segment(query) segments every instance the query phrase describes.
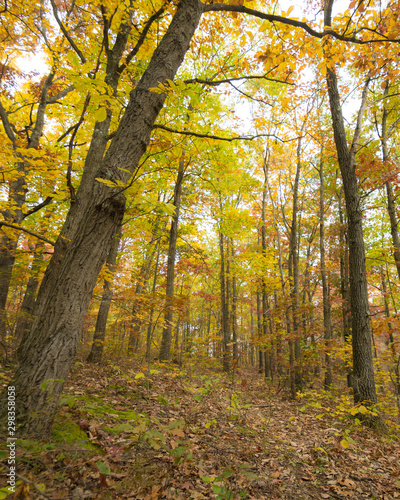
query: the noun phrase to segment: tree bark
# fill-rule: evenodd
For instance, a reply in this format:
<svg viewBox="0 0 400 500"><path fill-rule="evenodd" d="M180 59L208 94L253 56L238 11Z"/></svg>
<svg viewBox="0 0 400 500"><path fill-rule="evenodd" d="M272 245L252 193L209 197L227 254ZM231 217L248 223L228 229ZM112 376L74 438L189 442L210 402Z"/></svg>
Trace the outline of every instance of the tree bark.
<svg viewBox="0 0 400 500"><path fill-rule="evenodd" d="M387 196L387 208L390 221L392 240L394 249L393 254L398 275L400 280L400 241L396 211L395 200L392 185L390 181L386 181L385 184ZM385 99L383 99L383 107L381 127L381 138L382 156L383 162L389 162L389 154L387 144L388 137L387 126L388 111L385 103ZM389 93L389 83L387 80L383 97L387 97Z"/></svg>
<svg viewBox="0 0 400 500"><path fill-rule="evenodd" d="M232 239L230 239L231 247L232 271L232 331L233 353L233 359L234 367L237 368L239 364L238 344L237 331L237 299L238 299L236 278L234 269L234 265L235 253Z"/></svg>
<svg viewBox="0 0 400 500"><path fill-rule="evenodd" d="M229 358L229 349L228 345L230 340L229 337L229 306L227 298L226 289L225 255L224 242L224 236L220 229L219 236L220 260L220 286L221 308L222 349L223 361L223 371L228 372L230 367Z"/></svg>
<svg viewBox="0 0 400 500"><path fill-rule="evenodd" d="M294 337L294 358L295 360L294 375L296 391L301 391L302 385L302 377L299 362L300 364L301 353L299 321L299 269L298 240L297 235L298 227L297 223L298 207L298 197L299 183L301 168L300 154L301 148L301 138L299 138L297 150L297 162L295 180L293 188L293 198L292 221L290 233L290 246L289 271L292 275L292 288L291 292L292 304L292 326Z"/></svg>
<svg viewBox="0 0 400 500"><path fill-rule="evenodd" d="M101 182L92 182L89 175L89 181L82 181L55 247L53 256L41 285L37 301L36 317L27 346L23 353L22 362L10 384L16 387L19 400L16 418L21 430L43 436L49 433L58 407L59 398L76 353L79 336L97 278L111 246L115 234L121 225L125 207L125 198L119 187L112 188ZM129 103L111 144L99 168L87 167L98 172L94 177L113 182L120 181L127 183L138 167L139 162L149 142L153 125L165 101L165 94L153 93L151 89L168 80L172 80L184 57L201 16L202 8L198 0L181 0L169 27L155 51L141 79L131 94ZM4 390L1 399L7 399Z"/></svg>
<svg viewBox="0 0 400 500"><path fill-rule="evenodd" d="M319 209L320 237L320 267L323 297L323 310L324 328L325 350L325 369L324 386L326 390L332 387L332 377L331 358L328 352L330 348L330 343L332 335L331 320L331 312L329 294L325 258L325 235L324 214L325 210L324 203L324 180L323 161L321 160L319 169L320 185L320 205Z"/></svg>
<svg viewBox="0 0 400 500"><path fill-rule="evenodd" d="M178 232L179 214L180 210L182 186L184 174L185 166L184 151L179 163L179 167L175 185L173 203L175 210L172 217L169 238L169 242L167 264L166 291L164 322L159 358L162 361L169 361L171 358L171 347L173 320L173 311L175 272L176 248Z"/></svg>
<svg viewBox="0 0 400 500"><path fill-rule="evenodd" d="M367 280L365 262L365 249L362 224L362 214L355 167L355 151L358 141L358 136L364 109L360 109L358 124L350 150L348 146L341 107L336 74L333 68L327 67L327 83L334 136L345 196L348 225L349 251L350 296L351 312L353 359L353 386L355 403L372 404L377 403L372 356L371 340L370 317ZM366 93L364 94L363 105L365 106ZM324 22L328 21L330 26L330 18Z"/></svg>
<svg viewBox="0 0 400 500"><path fill-rule="evenodd" d="M103 292L97 318L91 350L86 361L93 363L100 363L103 355L106 331L107 321L113 295L112 283L112 279L115 273L115 269L119 246L122 234L120 230L115 236L111 249L107 258L106 264L108 273L108 277L104 281Z"/></svg>
<svg viewBox="0 0 400 500"><path fill-rule="evenodd" d="M272 340L268 334L268 318L269 314L268 299L268 293L265 272L262 279L262 309L263 335L265 343L264 360L264 372L266 378L271 378L271 350L270 346ZM263 162L264 180L262 199L262 225L261 232L262 254L265 260L267 256L266 227L266 207L269 160L269 153L267 148Z"/></svg>
<svg viewBox="0 0 400 500"><path fill-rule="evenodd" d="M40 269L43 262L43 242L39 240L35 247L34 255L32 263L30 276L26 288L23 301L21 305L15 330L15 334L18 346L17 353L17 359L19 359L24 345L27 341L31 324L33 320L33 315L36 293L40 283L39 278Z"/></svg>

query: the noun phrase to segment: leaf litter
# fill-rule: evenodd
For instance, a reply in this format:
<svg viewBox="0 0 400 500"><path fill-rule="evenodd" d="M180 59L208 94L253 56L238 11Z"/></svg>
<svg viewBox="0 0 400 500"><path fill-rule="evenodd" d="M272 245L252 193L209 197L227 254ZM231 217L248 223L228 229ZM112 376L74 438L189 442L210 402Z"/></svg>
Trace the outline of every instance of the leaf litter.
<svg viewBox="0 0 400 500"><path fill-rule="evenodd" d="M382 434L349 421L338 419L334 412L321 416L321 405L289 400L284 393L253 370L243 369L229 377L215 370L209 369L198 372L193 368L187 371L171 366L160 366L148 373L136 362L129 361L114 365L93 366L76 363L66 388L51 440L46 441L20 440L18 444L17 487L16 492L0 498L131 500L176 499L267 499L275 500L298 499L400 499L400 435ZM6 459L2 457L0 474L5 480L7 471ZM329 405L329 397L322 404Z"/></svg>

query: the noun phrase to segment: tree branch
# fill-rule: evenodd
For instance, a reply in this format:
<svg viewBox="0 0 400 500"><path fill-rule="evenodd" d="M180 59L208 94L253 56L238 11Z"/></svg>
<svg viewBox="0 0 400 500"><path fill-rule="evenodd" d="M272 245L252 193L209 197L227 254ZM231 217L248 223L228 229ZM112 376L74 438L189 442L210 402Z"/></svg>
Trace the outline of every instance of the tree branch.
<svg viewBox="0 0 400 500"><path fill-rule="evenodd" d="M129 64L133 58L137 54L145 39L148 33L153 22L161 16L170 2L168 0L162 7L151 16L146 23L140 36L135 46L131 51L126 57L125 63L121 64L118 69L118 72L121 73Z"/></svg>
<svg viewBox="0 0 400 500"><path fill-rule="evenodd" d="M6 133L8 137L13 144L15 144L16 138L14 134L10 123L8 117L8 115L1 102L0 103L0 118L3 124Z"/></svg>
<svg viewBox="0 0 400 500"><path fill-rule="evenodd" d="M16 225L12 224L2 221L0 221L0 228L3 226L10 227L10 228L22 231L35 237L53 246L55 246L55 242L33 232L29 230Z"/></svg>
<svg viewBox="0 0 400 500"><path fill-rule="evenodd" d="M30 215L37 212L43 208L48 205L52 202L53 198L52 196L48 196L43 202L37 205L24 214L23 215L22 219L24 219Z"/></svg>
<svg viewBox="0 0 400 500"><path fill-rule="evenodd" d="M66 96L67 94L75 89L74 85L70 85L70 86L61 91L57 94L53 96L46 99L46 103L48 104L52 104L56 102L60 99Z"/></svg>
<svg viewBox="0 0 400 500"><path fill-rule="evenodd" d="M366 107L368 94L369 84L372 77L368 76L363 89L361 103L360 107L358 112L356 125L354 133L353 140L351 145L350 152L353 157L356 153L356 148L357 148L361 132L363 118Z"/></svg>
<svg viewBox="0 0 400 500"><path fill-rule="evenodd" d="M70 44L71 46L78 56L83 64L86 62L86 59L69 34L58 16L58 13L56 4L54 0L50 0L52 7L54 16L62 32Z"/></svg>
<svg viewBox="0 0 400 500"><path fill-rule="evenodd" d="M47 96L49 89L52 84L55 75L55 71L51 71L45 80L41 91L39 104L36 115L36 122L29 141L28 146L32 148L37 148L43 131L45 110L47 105Z"/></svg>
<svg viewBox="0 0 400 500"><path fill-rule="evenodd" d="M321 39L326 36L329 35L339 40L359 44L363 44L381 42L400 42L400 39L389 39L380 33L379 36L384 38L380 38L373 40L363 40L359 39L355 36L349 36L343 35L331 29L328 29L321 32L317 31L304 22L278 15L268 14L240 5L235 5L221 4L213 4L203 5L203 12L216 12L220 11L233 12L237 12L250 15L271 22L277 22L302 29L314 37Z"/></svg>
<svg viewBox="0 0 400 500"><path fill-rule="evenodd" d="M252 76L248 75L249 76L244 76L240 77L230 78L219 80L214 80L202 79L198 78L190 79L184 81L185 84L198 83L213 86L217 86L221 84L228 83L245 79L247 80L256 79L264 79L270 81L294 86L296 84L282 80L267 77L266 75L256 75Z"/></svg>
<svg viewBox="0 0 400 500"><path fill-rule="evenodd" d="M222 137L218 136L199 133L188 131L179 131L160 124L154 124L153 129L159 129L167 131L173 133L177 134L197 137L201 138L205 138L230 142L237 140L246 140L250 141L262 137L272 137L281 142L290 142L298 138L293 139L283 140L274 134L258 134L251 136Z"/></svg>

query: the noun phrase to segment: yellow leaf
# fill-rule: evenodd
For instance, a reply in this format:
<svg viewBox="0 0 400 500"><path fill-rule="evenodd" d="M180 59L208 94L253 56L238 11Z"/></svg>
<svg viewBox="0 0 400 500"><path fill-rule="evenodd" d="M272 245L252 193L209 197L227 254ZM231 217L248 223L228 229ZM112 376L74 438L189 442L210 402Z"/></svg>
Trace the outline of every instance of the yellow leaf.
<svg viewBox="0 0 400 500"><path fill-rule="evenodd" d="M141 372L140 372L135 375L135 379L144 378L145 378L145 375Z"/></svg>
<svg viewBox="0 0 400 500"><path fill-rule="evenodd" d="M102 183L110 187L115 187L116 185L113 181L106 179L100 178L96 178L97 181Z"/></svg>
<svg viewBox="0 0 400 500"><path fill-rule="evenodd" d="M343 448L348 448L349 446L349 444L347 440L346 439L342 439L340 443Z"/></svg>
<svg viewBox="0 0 400 500"><path fill-rule="evenodd" d="M105 120L107 116L107 112L105 108L103 107L101 108L100 108L94 113L94 117L97 122L101 122Z"/></svg>

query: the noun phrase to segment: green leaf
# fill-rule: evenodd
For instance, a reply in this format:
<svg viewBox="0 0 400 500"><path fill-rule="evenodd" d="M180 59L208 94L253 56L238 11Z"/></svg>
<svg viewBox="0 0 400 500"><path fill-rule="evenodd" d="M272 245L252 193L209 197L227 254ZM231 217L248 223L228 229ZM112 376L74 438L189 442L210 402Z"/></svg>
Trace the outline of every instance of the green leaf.
<svg viewBox="0 0 400 500"><path fill-rule="evenodd" d="M169 404L167 400L161 396L158 396L157 399L160 403L164 405L168 405Z"/></svg>
<svg viewBox="0 0 400 500"><path fill-rule="evenodd" d="M259 477L256 474L250 471L243 470L241 472L248 478L246 479L253 480L251 479L256 479Z"/></svg>
<svg viewBox="0 0 400 500"><path fill-rule="evenodd" d="M81 64L79 59L77 55L73 52L70 52L67 54L67 58L69 61L76 69L80 69Z"/></svg>
<svg viewBox="0 0 400 500"><path fill-rule="evenodd" d="M215 480L215 476L200 476L202 480L206 482L206 483L210 483L214 481Z"/></svg>
<svg viewBox="0 0 400 500"><path fill-rule="evenodd" d="M111 474L111 470L109 469L107 465L102 462L97 462L96 464L100 472L105 475Z"/></svg>

